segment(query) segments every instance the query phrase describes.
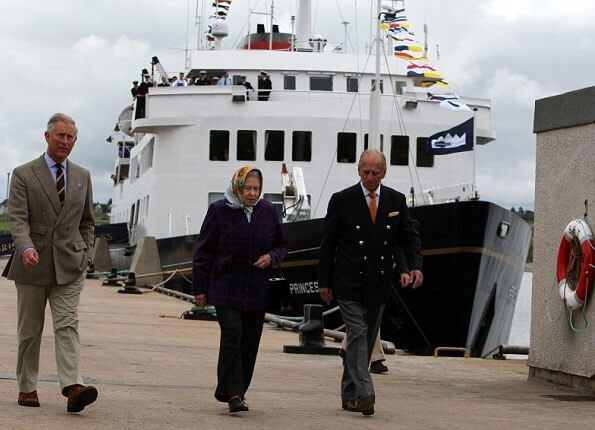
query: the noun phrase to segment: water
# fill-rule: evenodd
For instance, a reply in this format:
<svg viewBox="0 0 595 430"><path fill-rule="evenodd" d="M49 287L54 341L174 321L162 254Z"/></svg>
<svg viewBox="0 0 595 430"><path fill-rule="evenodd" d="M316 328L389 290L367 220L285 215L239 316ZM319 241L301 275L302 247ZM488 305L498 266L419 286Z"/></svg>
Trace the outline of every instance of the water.
<svg viewBox="0 0 595 430"><path fill-rule="evenodd" d="M508 343L516 345L529 345L530 339L531 306L532 284L532 272L525 272L523 275L519 292L514 311L512 325ZM509 354L506 358L521 359L525 359L528 357L524 355L519 355Z"/></svg>

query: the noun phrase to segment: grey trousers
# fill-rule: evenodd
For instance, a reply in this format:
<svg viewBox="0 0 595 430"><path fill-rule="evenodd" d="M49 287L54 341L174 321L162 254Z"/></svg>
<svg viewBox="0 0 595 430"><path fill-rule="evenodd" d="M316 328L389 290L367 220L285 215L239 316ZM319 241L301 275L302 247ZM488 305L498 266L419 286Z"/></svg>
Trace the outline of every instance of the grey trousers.
<svg viewBox="0 0 595 430"><path fill-rule="evenodd" d="M370 362L380 361L384 361L386 360L382 346L380 334L380 330L379 330L372 350ZM346 336L341 343L341 348L344 352L346 348Z"/></svg>
<svg viewBox="0 0 595 430"><path fill-rule="evenodd" d="M372 351L378 332L384 305L372 306L366 306L358 302L346 300L338 300L339 308L345 324L346 334L346 356L345 365L341 382L341 394L342 402L345 403L349 400L357 400L362 394L370 394L375 395L373 384L368 368Z"/></svg>
<svg viewBox="0 0 595 430"><path fill-rule="evenodd" d="M78 308L80 296L84 283L84 273L79 278L70 284L62 285L35 285L16 282L17 298L17 336L18 344L16 372L19 391L27 393L37 390L37 386L40 352L40 347L44 325L46 305L49 301L53 322L55 351L57 370L60 383L62 389L71 385L83 383L79 370L79 357L80 345L78 329Z"/></svg>

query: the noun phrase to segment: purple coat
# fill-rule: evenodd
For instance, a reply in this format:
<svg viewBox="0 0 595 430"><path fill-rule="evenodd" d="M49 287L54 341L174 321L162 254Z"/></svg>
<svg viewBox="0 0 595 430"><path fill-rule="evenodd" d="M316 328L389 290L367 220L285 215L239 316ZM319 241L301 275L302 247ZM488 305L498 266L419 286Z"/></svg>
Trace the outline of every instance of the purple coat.
<svg viewBox="0 0 595 430"><path fill-rule="evenodd" d="M254 207L250 224L243 209L232 209L228 207L225 200L220 200L210 205L200 231L193 259L193 279L192 294L207 294L207 304L245 311L264 310L269 306L269 281L272 266L277 266L287 253L287 242L282 232L276 209L272 203L261 199ZM260 256L267 253L272 257L271 267L263 270L253 266Z"/></svg>

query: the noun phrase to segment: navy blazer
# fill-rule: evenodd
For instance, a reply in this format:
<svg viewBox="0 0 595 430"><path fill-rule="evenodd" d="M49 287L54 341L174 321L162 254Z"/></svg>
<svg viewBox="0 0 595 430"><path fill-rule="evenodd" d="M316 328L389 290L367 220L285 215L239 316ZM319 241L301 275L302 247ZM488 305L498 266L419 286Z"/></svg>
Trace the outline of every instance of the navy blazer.
<svg viewBox="0 0 595 430"><path fill-rule="evenodd" d="M393 281L394 265L400 259L399 248L403 251L410 270L421 269L422 259L419 247L419 241L403 194L381 184L379 205L375 223L372 222L368 206L360 183L334 194L330 199L324 223L319 266L319 287L332 288L334 297L339 300L352 300L371 306L387 303Z"/></svg>
<svg viewBox="0 0 595 430"><path fill-rule="evenodd" d="M202 225L197 241L193 259L192 295L207 294L207 304L245 311L264 310L269 306L269 280L271 273L271 268L277 266L287 253L287 242L283 234L277 212L273 204L261 199L254 207L250 224L243 209L231 209L225 200L220 200L210 205ZM271 267L263 270L253 266L260 256L267 253L272 257Z"/></svg>

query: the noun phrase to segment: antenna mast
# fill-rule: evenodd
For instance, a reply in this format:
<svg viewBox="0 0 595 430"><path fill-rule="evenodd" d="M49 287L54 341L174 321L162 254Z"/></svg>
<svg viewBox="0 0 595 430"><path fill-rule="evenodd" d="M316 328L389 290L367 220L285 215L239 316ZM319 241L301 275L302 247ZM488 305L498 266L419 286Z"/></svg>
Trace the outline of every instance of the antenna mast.
<svg viewBox="0 0 595 430"><path fill-rule="evenodd" d="M428 28L427 23L424 23L424 57L427 57L428 49Z"/></svg>

